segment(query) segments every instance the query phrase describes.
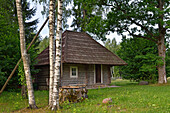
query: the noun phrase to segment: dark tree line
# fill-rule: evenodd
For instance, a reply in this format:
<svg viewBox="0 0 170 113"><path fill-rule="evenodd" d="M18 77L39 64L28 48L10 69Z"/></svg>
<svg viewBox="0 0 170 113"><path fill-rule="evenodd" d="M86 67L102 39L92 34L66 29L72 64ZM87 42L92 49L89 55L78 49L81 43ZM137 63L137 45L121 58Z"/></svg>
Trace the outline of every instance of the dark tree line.
<svg viewBox="0 0 170 113"><path fill-rule="evenodd" d="M15 1L16 0L9 0L11 1L5 0L0 0L1 1L0 8L0 50L0 63L1 61L0 68L0 80L1 78L0 85L1 88L4 83L14 67L17 62L20 58L21 56L20 51L20 47L19 42L20 44L19 36L19 32L17 16ZM36 19L32 21L27 22L27 20L31 19L35 14L36 10L36 8L30 8L30 3L28 3L28 2L24 0L22 1L24 25L25 26L26 40L27 45L29 44L35 35L36 27L37 27L38 19ZM10 89L15 88L17 88L20 81L20 77L18 75L18 71L17 71L7 87L10 87ZM35 42L34 47L31 48L29 52L30 55L32 60L36 57L36 50L34 49L39 43L39 39L37 39L36 44ZM34 71L34 69L31 70Z"/></svg>

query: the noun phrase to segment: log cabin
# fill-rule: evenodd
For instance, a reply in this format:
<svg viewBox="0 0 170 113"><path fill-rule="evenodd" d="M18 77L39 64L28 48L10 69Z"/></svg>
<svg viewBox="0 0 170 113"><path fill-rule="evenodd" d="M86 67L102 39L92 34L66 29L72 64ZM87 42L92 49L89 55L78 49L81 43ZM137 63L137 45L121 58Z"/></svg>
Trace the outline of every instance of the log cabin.
<svg viewBox="0 0 170 113"><path fill-rule="evenodd" d="M88 87L93 87L96 85L107 85L111 83L111 72L110 68L113 66L118 66L127 65L127 63L96 41L88 34L84 32L79 32L69 31L67 30L63 33L62 38L62 67L61 82L61 86L66 86L84 84ZM36 69L40 69L39 73L38 73L34 76L35 78L35 84L37 84L37 88L40 90L48 90L49 80L49 47L46 48L46 49L39 54L37 58L38 62L35 66Z"/></svg>

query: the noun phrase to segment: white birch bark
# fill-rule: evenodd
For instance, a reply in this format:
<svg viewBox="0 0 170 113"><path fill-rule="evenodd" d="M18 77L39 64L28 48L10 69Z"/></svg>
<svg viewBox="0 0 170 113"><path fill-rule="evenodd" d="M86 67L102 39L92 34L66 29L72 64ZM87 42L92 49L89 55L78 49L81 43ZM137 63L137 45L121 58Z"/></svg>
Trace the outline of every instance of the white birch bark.
<svg viewBox="0 0 170 113"><path fill-rule="evenodd" d="M55 71L54 77L53 92L53 103L52 110L55 110L60 108L59 103L59 86L61 70L60 71L61 59L61 46L62 30L62 6L63 0L58 0L58 7L57 20L57 24L56 39L56 49L55 64L55 69L54 67Z"/></svg>
<svg viewBox="0 0 170 113"><path fill-rule="evenodd" d="M52 99L53 85L54 69L55 52L53 51L55 51L54 46L54 32L55 34L54 29L55 21L54 17L55 13L54 4L55 4L55 0L50 0L49 11L49 52L50 68L50 73L49 88L49 106L52 106Z"/></svg>
<svg viewBox="0 0 170 113"><path fill-rule="evenodd" d="M22 0L16 0L17 13L19 26L20 32L20 43L21 53L23 61L24 69L26 78L26 82L28 91L28 93L29 107L34 109L37 108L35 101L34 95L34 91L33 88L31 75L30 68L29 60L26 48L25 39L25 35L24 26L22 14L21 1Z"/></svg>

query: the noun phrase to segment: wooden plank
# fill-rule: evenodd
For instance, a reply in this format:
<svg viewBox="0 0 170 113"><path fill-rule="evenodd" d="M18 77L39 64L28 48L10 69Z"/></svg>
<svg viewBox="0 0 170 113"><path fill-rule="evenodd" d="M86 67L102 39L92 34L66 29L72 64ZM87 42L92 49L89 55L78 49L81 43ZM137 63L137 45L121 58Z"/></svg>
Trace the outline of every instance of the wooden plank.
<svg viewBox="0 0 170 113"><path fill-rule="evenodd" d="M81 87L77 86L62 86L63 89L67 89L76 88L74 89L79 88Z"/></svg>
<svg viewBox="0 0 170 113"><path fill-rule="evenodd" d="M62 86L63 89L78 89L79 88L86 87L86 84L75 84L78 86Z"/></svg>

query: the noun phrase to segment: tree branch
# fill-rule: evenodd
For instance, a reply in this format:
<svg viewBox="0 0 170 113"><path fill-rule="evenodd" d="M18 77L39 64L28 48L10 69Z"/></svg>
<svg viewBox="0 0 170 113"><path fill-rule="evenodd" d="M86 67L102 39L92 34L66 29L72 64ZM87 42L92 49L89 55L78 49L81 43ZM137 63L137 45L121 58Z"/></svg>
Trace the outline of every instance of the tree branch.
<svg viewBox="0 0 170 113"><path fill-rule="evenodd" d="M138 35L134 34L133 33L128 30L130 29L125 28L126 31L129 32L130 35L134 37L137 37L149 40L154 42L157 43L157 41L151 38L149 38L145 36Z"/></svg>
<svg viewBox="0 0 170 113"><path fill-rule="evenodd" d="M150 38L143 36L139 35L131 34L132 36L141 38L149 40L154 42L157 43L157 41L151 38Z"/></svg>
<svg viewBox="0 0 170 113"><path fill-rule="evenodd" d="M147 27L146 27L132 19L130 16L127 16L127 19L131 21L133 23L145 30L149 35L155 38L156 38L153 34L153 33L148 30ZM121 11L125 14L127 14L126 10L122 9L121 8L119 4L118 6L118 2L115 0L114 0L116 4L117 7L116 7L112 5L113 7Z"/></svg>
<svg viewBox="0 0 170 113"><path fill-rule="evenodd" d="M128 17L130 21L143 29L150 35L153 37L155 36L144 26L131 19L132 18Z"/></svg>

